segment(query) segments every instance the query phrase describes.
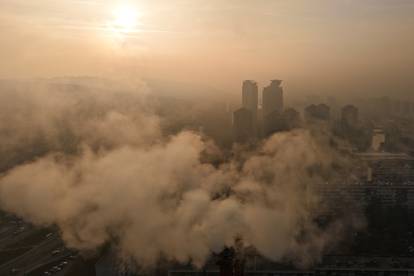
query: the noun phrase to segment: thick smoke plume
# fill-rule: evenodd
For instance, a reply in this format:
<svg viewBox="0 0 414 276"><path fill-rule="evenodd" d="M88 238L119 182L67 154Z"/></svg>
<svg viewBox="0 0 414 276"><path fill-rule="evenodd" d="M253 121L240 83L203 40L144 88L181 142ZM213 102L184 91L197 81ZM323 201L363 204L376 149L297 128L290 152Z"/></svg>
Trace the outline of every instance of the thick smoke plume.
<svg viewBox="0 0 414 276"><path fill-rule="evenodd" d="M304 129L275 135L263 143L257 150L214 166L202 160L211 153L218 151L208 139L193 132L184 131L173 135L163 135L159 125L161 119L151 111L155 104L148 96L147 90L143 84L123 86L108 83L104 85L70 85L61 81L52 85L41 82L3 88L0 97L2 175L0 179L0 207L41 226L57 225L67 246L86 251L97 249L110 242L118 248L120 256L143 265L153 265L161 255L172 260L202 265L212 252L218 252L234 243L235 237L242 237L245 244L253 247L261 254L273 260L291 258L305 264L313 261L345 231L343 222L339 221L322 230L314 221L324 207L314 188L333 177L332 164L337 162L337 156Z"/></svg>

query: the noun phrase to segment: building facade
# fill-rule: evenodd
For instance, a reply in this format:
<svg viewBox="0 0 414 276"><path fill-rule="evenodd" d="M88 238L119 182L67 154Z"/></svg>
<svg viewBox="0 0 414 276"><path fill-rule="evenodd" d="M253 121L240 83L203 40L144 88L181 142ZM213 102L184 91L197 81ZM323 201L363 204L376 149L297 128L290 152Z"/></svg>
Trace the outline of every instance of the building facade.
<svg viewBox="0 0 414 276"><path fill-rule="evenodd" d="M277 111L281 113L283 110L284 106L283 93L283 89L281 86L282 81L280 80L272 80L269 86L265 87L263 90L263 116L264 118L274 112Z"/></svg>

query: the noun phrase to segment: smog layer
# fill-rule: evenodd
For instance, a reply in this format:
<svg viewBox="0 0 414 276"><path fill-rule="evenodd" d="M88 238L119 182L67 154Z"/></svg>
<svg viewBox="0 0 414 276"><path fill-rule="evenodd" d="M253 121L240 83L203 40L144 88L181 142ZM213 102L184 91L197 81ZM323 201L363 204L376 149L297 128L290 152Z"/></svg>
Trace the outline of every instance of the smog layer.
<svg viewBox="0 0 414 276"><path fill-rule="evenodd" d="M289 259L304 265L317 261L323 252L338 243L350 228L361 226L361 222L350 214L342 216L325 227L320 228L314 220L329 207L313 187L334 181L349 162L328 146L330 137L323 134L316 135L309 129L300 129L276 134L254 148L241 151L235 148L230 154L225 154L207 137L197 132L183 130L176 133L167 133L161 128L162 122L173 119L154 112L160 105L143 82L115 82L79 83L35 81L5 84L0 95L0 164L2 173L0 180L0 208L40 226L57 225L67 246L86 252L97 251L109 243L116 248L120 258L145 266L152 266L160 257L201 266L213 252L218 253L226 246L232 246L236 238L241 237L245 245L254 248L262 255L273 260ZM212 159L221 161L212 163Z"/></svg>

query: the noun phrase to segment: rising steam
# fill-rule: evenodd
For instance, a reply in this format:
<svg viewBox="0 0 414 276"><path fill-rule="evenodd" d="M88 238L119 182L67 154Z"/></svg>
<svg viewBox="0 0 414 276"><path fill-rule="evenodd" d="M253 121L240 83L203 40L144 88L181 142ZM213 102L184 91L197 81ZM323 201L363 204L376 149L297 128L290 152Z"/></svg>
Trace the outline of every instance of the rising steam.
<svg viewBox="0 0 414 276"><path fill-rule="evenodd" d="M324 207L313 187L325 182L332 177L331 168L337 157L306 130L298 130L275 135L266 141L256 150L243 157L235 157L217 167L203 161L202 156L211 153L212 142L198 134L186 131L173 135L163 135L158 123L161 119L152 112L153 103L144 85L117 86L112 83L104 86L77 86L58 84L24 84L17 88L5 88L0 97L1 135L1 166L3 173L0 179L0 207L38 225L58 225L67 246L82 250L94 250L109 242L115 244L121 256L143 265L153 265L161 254L172 260L202 265L212 252L219 252L225 246L233 245L235 237L242 236L245 244L255 248L259 253L273 260L289 257L308 263L315 260L344 230L340 221L322 230L313 222Z"/></svg>

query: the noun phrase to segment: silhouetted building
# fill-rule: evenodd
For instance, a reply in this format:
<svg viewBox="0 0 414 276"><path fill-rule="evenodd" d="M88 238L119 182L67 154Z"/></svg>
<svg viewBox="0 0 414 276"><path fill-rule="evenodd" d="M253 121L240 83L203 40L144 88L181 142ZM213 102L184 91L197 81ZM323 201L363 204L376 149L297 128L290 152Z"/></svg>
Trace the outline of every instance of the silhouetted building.
<svg viewBox="0 0 414 276"><path fill-rule="evenodd" d="M234 141L242 143L247 142L253 138L254 136L254 130L253 115L251 111L243 107L234 112L233 115L233 121Z"/></svg>
<svg viewBox="0 0 414 276"><path fill-rule="evenodd" d="M266 116L274 112L275 111L277 111L281 113L283 110L284 105L283 96L283 89L281 86L282 81L280 80L272 80L270 85L264 88L263 93L263 117L266 118Z"/></svg>
<svg viewBox="0 0 414 276"><path fill-rule="evenodd" d="M246 80L243 82L242 93L242 106L252 112L254 123L257 121L258 99L258 87L256 82L251 80Z"/></svg>
<svg viewBox="0 0 414 276"><path fill-rule="evenodd" d="M316 119L318 120L329 121L330 119L330 107L324 104L315 105L313 104L305 108L305 116L307 120L312 120Z"/></svg>
<svg viewBox="0 0 414 276"><path fill-rule="evenodd" d="M269 86L265 87L263 90L262 108L263 128L263 134L266 136L271 134L282 129L282 120L281 116L283 111L283 89L281 86L282 80L272 80Z"/></svg>
<svg viewBox="0 0 414 276"><path fill-rule="evenodd" d="M268 136L276 132L280 131L284 129L284 124L283 120L282 115L279 111L274 111L264 117L263 124L263 131L265 136Z"/></svg>
<svg viewBox="0 0 414 276"><path fill-rule="evenodd" d="M341 116L341 120L342 122L345 126L353 128L357 126L358 125L359 117L359 112L357 108L355 106L351 105L346 105L346 106L342 108Z"/></svg>
<svg viewBox="0 0 414 276"><path fill-rule="evenodd" d="M257 136L258 132L258 86L256 82L252 80L246 80L243 82L242 91L242 107L247 109L247 110L251 111L252 115L252 122L253 124L252 135Z"/></svg>
<svg viewBox="0 0 414 276"><path fill-rule="evenodd" d="M275 111L265 117L264 124L264 133L266 137L276 132L283 131L287 131L296 128L300 126L300 116L299 112L294 109L290 108L280 113L279 111Z"/></svg>

